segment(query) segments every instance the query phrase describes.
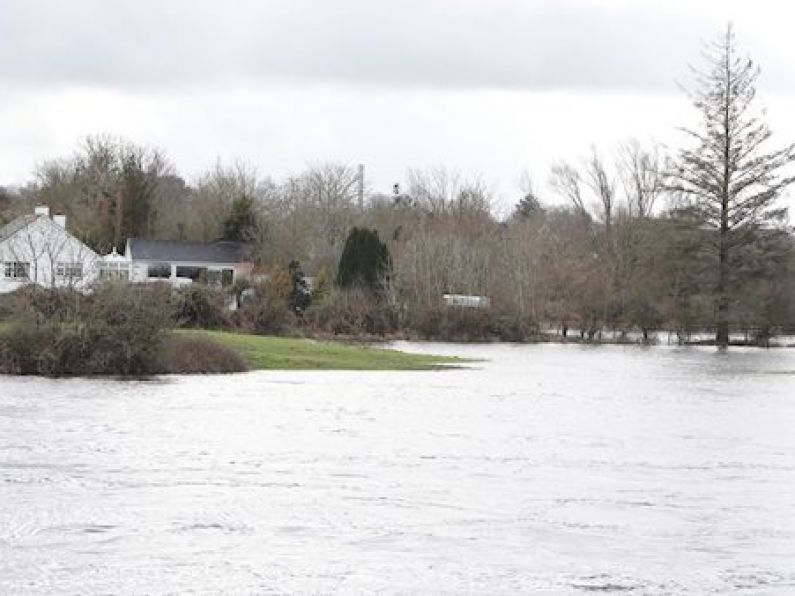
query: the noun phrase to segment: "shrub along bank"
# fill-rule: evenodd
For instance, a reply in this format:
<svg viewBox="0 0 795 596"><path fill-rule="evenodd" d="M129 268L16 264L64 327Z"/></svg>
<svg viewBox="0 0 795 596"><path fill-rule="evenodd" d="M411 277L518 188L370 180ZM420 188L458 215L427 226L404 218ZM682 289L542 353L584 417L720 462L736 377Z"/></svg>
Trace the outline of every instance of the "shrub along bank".
<svg viewBox="0 0 795 596"><path fill-rule="evenodd" d="M30 285L2 299L4 321L0 322L0 374L64 376L85 375L143 376L167 373L187 374L236 372L252 369L426 370L457 361L449 358L404 353L392 350L283 337L267 337L238 331L284 330L288 324L296 325L302 320L272 295L264 293L251 300L234 314L226 310L221 299L208 288L192 288L175 292L164 284L147 285L111 283L99 286L88 296L71 290L45 289ZM194 329L203 326L221 327L237 332ZM195 328L175 331L176 325Z"/></svg>
<svg viewBox="0 0 795 596"><path fill-rule="evenodd" d="M10 309L10 315L0 335L0 373L59 376L68 375L106 375L139 376L175 372L233 372L247 369L241 357L231 349L210 343L200 338L173 338L171 332L174 320L169 289L158 286L104 284L88 295L68 290L44 289L31 285L17 291Z"/></svg>

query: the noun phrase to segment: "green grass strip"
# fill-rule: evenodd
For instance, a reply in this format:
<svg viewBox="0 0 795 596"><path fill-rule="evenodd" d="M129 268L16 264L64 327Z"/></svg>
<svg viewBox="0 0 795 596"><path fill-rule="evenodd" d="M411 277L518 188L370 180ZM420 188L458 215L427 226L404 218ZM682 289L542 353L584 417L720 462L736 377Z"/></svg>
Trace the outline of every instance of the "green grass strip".
<svg viewBox="0 0 795 596"><path fill-rule="evenodd" d="M240 353L251 369L308 370L431 370L451 365L461 364L467 361L459 358L421 354L413 354L391 349L303 339L243 334L217 331L195 330L180 330L175 333L203 335Z"/></svg>

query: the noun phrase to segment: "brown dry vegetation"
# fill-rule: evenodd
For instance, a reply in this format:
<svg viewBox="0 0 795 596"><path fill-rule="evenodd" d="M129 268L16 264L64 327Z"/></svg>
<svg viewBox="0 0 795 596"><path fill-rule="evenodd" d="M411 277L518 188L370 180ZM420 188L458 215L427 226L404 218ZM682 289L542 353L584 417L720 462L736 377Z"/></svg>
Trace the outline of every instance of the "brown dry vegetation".
<svg viewBox="0 0 795 596"><path fill-rule="evenodd" d="M218 343L206 337L171 334L165 339L162 357L162 372L172 374L211 374L241 372L248 370L246 362L240 354L233 349Z"/></svg>
<svg viewBox="0 0 795 596"><path fill-rule="evenodd" d="M736 51L731 27L712 48L692 96L702 127L691 131L680 151L666 155L661 148L630 141L607 154L593 147L579 162L557 163L549 174L549 197L540 197L526 176L512 212L500 213L489 187L476 176L463 176L445 169L408 170L405 185L391 195L359 196L356 169L347 165L321 164L279 182L259 175L248 165L217 165L191 183L181 178L162 151L107 137L89 137L72 156L44 163L35 173L35 181L17 192L3 191L0 217L7 220L41 203L67 215L73 232L101 253L131 236L196 241L223 239L247 240L262 280L234 316L222 309L223 297L206 288L192 288L176 295L178 322L184 326L239 329L259 333L364 336L400 335L459 340L599 339L604 329L654 342L655 332L666 331L686 342L693 332L718 329L716 340L725 344L729 327L763 346L774 334L795 332L795 240L776 199L794 179L795 144L770 151L764 144L771 135L761 112L752 107L758 70ZM388 248L390 268L376 291L333 287L346 239L353 228L375 230ZM297 265L318 279L311 305L296 305L293 275ZM489 297L490 307L478 310L447 309L442 298L446 293Z"/></svg>
<svg viewBox="0 0 795 596"><path fill-rule="evenodd" d="M168 288L161 286L104 284L87 296L71 290L42 289L36 286L28 286L6 298L7 319L0 334L0 373L8 374L61 376L66 375L103 375L142 376L159 373L235 372L246 369L245 363L234 351L214 343L205 338L174 338L170 332L175 320L173 298Z"/></svg>
<svg viewBox="0 0 795 596"><path fill-rule="evenodd" d="M220 308L224 298L208 289L192 288L181 295L180 324L194 327L235 328L258 333L361 336L400 336L445 339L535 340L549 337L597 339L601 330L634 331L653 340L655 331L671 331L684 341L692 332L710 328L714 321L716 280L713 236L663 191L655 155L636 146L620 151L615 160L595 156L581 165L555 169L553 187L568 203L552 206L536 199L530 188L511 215L498 217L490 191L476 180L467 181L439 171L413 172L406 192L396 197L372 195L360 210L352 189L350 168L318 168L277 185L244 169L215 169L194 186L173 183L173 178L157 179L152 200L151 236L201 241L221 236L223 216L241 193L252 193L256 228L251 231L252 257L266 277L255 289L257 295L233 315ZM729 310L732 327L762 340L795 326L795 243L789 233L775 229L759 229L756 241L734 252L731 279L734 290ZM360 292L336 290L332 284L347 231L355 225L376 229L388 247L393 267L387 291L378 299ZM8 218L42 201L69 213L71 229L89 239L95 211L81 206L91 195L80 195L73 186L95 184L75 173L51 179L43 173L38 184L26 189L10 203ZM308 274L324 280L302 317L290 311L288 263L296 258ZM491 308L477 312L450 310L441 302L443 293L482 295L491 298ZM605 187L595 184L606 170L613 185ZM216 221L215 231L206 230L207 221Z"/></svg>

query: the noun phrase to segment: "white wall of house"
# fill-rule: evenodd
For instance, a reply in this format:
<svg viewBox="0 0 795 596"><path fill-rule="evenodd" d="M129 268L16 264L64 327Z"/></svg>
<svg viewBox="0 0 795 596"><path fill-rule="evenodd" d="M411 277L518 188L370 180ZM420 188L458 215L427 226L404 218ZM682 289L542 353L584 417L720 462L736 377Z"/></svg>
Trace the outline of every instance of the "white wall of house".
<svg viewBox="0 0 795 596"><path fill-rule="evenodd" d="M65 218L56 215L57 220L53 220L47 212L39 212L35 220L9 237L0 241L0 294L13 291L28 283L34 283L46 287L73 287L82 289L94 282L98 275L98 255L65 230Z"/></svg>
<svg viewBox="0 0 795 596"><path fill-rule="evenodd" d="M253 264L245 262L219 263L176 261L168 262L130 259L129 243L126 256L119 255L115 250L111 254L100 257L66 230L66 217L57 215L51 218L47 207L37 207L34 215L22 222L27 224L0 240L0 293L11 292L28 283L34 283L46 287L69 287L84 289L100 279L106 279L137 282L164 281L178 286L192 283L191 279L178 274L180 266L202 269L221 280L223 273L231 271L230 283L241 277L248 277ZM165 265L168 276L149 277L149 269L153 265Z"/></svg>

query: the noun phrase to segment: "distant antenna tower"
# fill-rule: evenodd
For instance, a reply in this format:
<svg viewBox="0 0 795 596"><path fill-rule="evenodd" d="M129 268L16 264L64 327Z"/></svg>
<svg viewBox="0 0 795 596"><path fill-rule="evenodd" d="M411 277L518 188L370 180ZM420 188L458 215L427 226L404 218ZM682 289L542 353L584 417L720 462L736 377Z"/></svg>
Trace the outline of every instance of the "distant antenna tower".
<svg viewBox="0 0 795 596"><path fill-rule="evenodd" d="M364 207L364 164L358 164L358 192L357 190L358 197L358 202L360 211L363 211Z"/></svg>

